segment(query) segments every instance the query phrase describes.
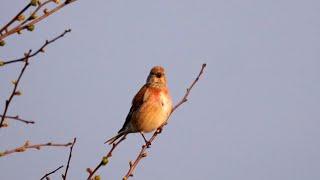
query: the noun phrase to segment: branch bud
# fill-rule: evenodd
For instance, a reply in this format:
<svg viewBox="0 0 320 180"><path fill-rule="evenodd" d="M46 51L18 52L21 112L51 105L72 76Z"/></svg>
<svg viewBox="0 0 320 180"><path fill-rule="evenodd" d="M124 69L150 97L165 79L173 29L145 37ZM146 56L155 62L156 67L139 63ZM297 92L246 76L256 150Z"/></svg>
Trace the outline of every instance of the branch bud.
<svg viewBox="0 0 320 180"><path fill-rule="evenodd" d="M44 14L48 14L48 9L46 7L43 11Z"/></svg>
<svg viewBox="0 0 320 180"><path fill-rule="evenodd" d="M86 171L90 174L93 172L90 168L87 168Z"/></svg>
<svg viewBox="0 0 320 180"><path fill-rule="evenodd" d="M32 20L37 18L38 16L34 13L32 14L31 15L28 20Z"/></svg>
<svg viewBox="0 0 320 180"><path fill-rule="evenodd" d="M20 147L16 149L15 152L23 152L27 149L24 147Z"/></svg>
<svg viewBox="0 0 320 180"><path fill-rule="evenodd" d="M17 92L14 92L14 95L19 96L23 94L19 91L15 91Z"/></svg>
<svg viewBox="0 0 320 180"><path fill-rule="evenodd" d="M60 2L60 0L53 0L53 2L55 2L57 4L61 3Z"/></svg>
<svg viewBox="0 0 320 180"><path fill-rule="evenodd" d="M29 25L26 27L28 31L32 31L36 28L35 27L32 23L31 25Z"/></svg>
<svg viewBox="0 0 320 180"><path fill-rule="evenodd" d="M17 84L17 80L13 80L11 81L13 85L16 85Z"/></svg>
<svg viewBox="0 0 320 180"><path fill-rule="evenodd" d="M1 40L0 42L0 46L4 46L6 44L4 40Z"/></svg>
<svg viewBox="0 0 320 180"><path fill-rule="evenodd" d="M94 178L94 180L101 180L101 179L100 175L96 175Z"/></svg>
<svg viewBox="0 0 320 180"><path fill-rule="evenodd" d="M9 126L9 124L5 122L1 125L3 126L0 126L1 127L3 127L4 128Z"/></svg>
<svg viewBox="0 0 320 180"><path fill-rule="evenodd" d="M5 62L4 61L0 61L0 66L4 66L5 64Z"/></svg>
<svg viewBox="0 0 320 180"><path fill-rule="evenodd" d="M25 16L22 14L20 14L17 18L18 21L24 21L25 20Z"/></svg>
<svg viewBox="0 0 320 180"><path fill-rule="evenodd" d="M104 156L102 160L102 165L105 166L108 162L108 157Z"/></svg>
<svg viewBox="0 0 320 180"><path fill-rule="evenodd" d="M30 3L32 6L37 6L38 4L38 0L31 0Z"/></svg>
<svg viewBox="0 0 320 180"><path fill-rule="evenodd" d="M27 140L24 145L26 147L27 145L28 147L30 143L29 140Z"/></svg>

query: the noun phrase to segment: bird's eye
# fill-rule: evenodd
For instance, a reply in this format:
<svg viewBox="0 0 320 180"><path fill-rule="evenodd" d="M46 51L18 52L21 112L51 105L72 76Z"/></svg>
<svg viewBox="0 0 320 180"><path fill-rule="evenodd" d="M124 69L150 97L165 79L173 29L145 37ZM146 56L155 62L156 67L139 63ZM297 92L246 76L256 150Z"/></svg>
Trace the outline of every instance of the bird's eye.
<svg viewBox="0 0 320 180"><path fill-rule="evenodd" d="M159 78L161 78L162 74L160 73L156 73L156 77Z"/></svg>

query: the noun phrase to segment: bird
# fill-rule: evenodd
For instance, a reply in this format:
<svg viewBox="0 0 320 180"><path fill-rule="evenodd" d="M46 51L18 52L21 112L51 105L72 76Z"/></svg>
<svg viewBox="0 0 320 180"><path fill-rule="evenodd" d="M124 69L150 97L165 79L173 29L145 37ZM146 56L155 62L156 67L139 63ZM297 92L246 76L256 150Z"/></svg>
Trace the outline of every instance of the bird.
<svg viewBox="0 0 320 180"><path fill-rule="evenodd" d="M132 101L131 107L129 112L122 127L115 136L107 140L105 143L113 144L117 139L130 133L140 133L144 139L146 143L148 142L145 137L143 133L148 133L153 131L157 129L166 122L169 117L171 113L173 108L173 104L172 100L167 83L167 77L166 79L165 69L161 66L154 66L150 71L145 84L141 88L134 97Z"/></svg>

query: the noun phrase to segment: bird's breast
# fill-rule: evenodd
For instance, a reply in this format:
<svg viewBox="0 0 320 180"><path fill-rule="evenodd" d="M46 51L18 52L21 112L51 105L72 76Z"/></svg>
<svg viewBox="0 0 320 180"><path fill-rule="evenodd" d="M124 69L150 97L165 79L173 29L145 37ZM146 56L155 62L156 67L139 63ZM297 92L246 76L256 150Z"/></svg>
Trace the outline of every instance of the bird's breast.
<svg viewBox="0 0 320 180"><path fill-rule="evenodd" d="M143 104L141 107L134 116L135 121L134 125L138 131L149 132L150 132L156 129L162 125L168 118L171 112L172 108L172 101L170 95L166 92L159 92L161 93L151 95Z"/></svg>

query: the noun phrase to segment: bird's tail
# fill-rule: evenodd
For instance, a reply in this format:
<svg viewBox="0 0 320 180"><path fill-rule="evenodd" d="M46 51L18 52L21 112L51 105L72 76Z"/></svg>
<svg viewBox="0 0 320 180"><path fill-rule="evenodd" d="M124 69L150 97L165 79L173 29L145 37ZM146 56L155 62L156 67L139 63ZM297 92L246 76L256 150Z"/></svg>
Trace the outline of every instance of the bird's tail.
<svg viewBox="0 0 320 180"><path fill-rule="evenodd" d="M118 139L124 135L128 134L127 133L122 131L123 132L120 132L115 136L106 141L105 144L108 143L110 146L112 144Z"/></svg>

